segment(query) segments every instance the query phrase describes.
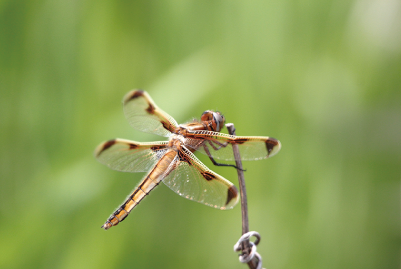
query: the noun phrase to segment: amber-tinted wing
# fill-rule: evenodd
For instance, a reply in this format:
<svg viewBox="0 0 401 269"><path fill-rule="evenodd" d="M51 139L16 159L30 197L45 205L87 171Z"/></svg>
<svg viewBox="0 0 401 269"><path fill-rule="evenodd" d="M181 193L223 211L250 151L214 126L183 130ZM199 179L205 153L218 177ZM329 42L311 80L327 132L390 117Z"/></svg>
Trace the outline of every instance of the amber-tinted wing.
<svg viewBox="0 0 401 269"><path fill-rule="evenodd" d="M145 91L137 90L129 92L124 96L123 101L123 107L125 115L131 126L136 129L145 132L167 137L177 128L178 124L173 118L158 107L151 98Z"/></svg>
<svg viewBox="0 0 401 269"><path fill-rule="evenodd" d="M246 136L234 136L218 132L204 131L195 131L187 134L187 145L203 153L208 155L210 154L213 158L230 161L234 160L233 150L231 144L237 144L239 148L242 160L258 160L270 157L276 154L280 150L281 146L279 141L270 137Z"/></svg>
<svg viewBox="0 0 401 269"><path fill-rule="evenodd" d="M188 150L184 146L172 164L171 172L168 173L163 181L171 189L182 197L216 208L224 210L233 208L238 201L238 192L235 186L229 181L209 169Z"/></svg>
<svg viewBox="0 0 401 269"><path fill-rule="evenodd" d="M95 149L95 157L102 163L115 170L126 172L146 172L150 170L165 153L167 150L168 141L164 141L143 143L122 139L114 139L102 143Z"/></svg>

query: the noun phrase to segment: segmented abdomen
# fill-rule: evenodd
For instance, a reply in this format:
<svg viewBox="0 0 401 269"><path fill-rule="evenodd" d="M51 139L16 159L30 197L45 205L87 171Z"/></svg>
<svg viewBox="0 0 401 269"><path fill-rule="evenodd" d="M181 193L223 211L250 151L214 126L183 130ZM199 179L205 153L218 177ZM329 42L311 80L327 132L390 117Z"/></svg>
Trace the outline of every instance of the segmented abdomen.
<svg viewBox="0 0 401 269"><path fill-rule="evenodd" d="M120 222L124 220L136 205L158 185L165 177L172 168L173 166L173 162L177 155L177 151L171 150L166 152L162 157L141 182L135 189L132 193L120 207L112 214L101 228L107 230L113 226L116 226Z"/></svg>

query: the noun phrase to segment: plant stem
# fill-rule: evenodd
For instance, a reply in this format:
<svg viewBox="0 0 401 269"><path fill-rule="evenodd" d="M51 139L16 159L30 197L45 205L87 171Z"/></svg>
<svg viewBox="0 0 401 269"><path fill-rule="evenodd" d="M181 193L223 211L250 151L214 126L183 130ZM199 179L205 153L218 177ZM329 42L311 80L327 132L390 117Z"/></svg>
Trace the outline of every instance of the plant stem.
<svg viewBox="0 0 401 269"><path fill-rule="evenodd" d="M242 163L238 146L235 142L232 145L236 164L239 183L241 201L242 223L242 234L249 232L248 210L247 205L247 197L243 170ZM242 254L249 255L250 251L251 251L250 247L249 240L247 240L242 243ZM248 264L249 268L253 269L257 269L258 260L255 256ZM234 125L233 123L227 123L226 126L230 135L236 135Z"/></svg>

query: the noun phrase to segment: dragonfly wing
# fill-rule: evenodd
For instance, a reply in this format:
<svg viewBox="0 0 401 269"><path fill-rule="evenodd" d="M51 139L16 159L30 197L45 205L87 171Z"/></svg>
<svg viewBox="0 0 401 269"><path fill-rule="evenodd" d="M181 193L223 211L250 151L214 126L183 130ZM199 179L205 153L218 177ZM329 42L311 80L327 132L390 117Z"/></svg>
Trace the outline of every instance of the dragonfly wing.
<svg viewBox="0 0 401 269"><path fill-rule="evenodd" d="M180 151L176 162L173 162L174 167L169 172L166 176L163 181L168 187L181 196L190 200L196 201L212 207L224 210L233 208L238 203L238 192L235 186L229 181L209 169L189 150L183 146Z"/></svg>
<svg viewBox="0 0 401 269"><path fill-rule="evenodd" d="M125 115L128 121L132 127L138 130L149 133L156 134L162 136L168 137L178 126L177 122L169 115L158 107L147 93L147 92L139 90L135 90L127 93L123 99L123 107Z"/></svg>
<svg viewBox="0 0 401 269"><path fill-rule="evenodd" d="M125 172L146 172L150 170L165 153L167 150L168 141L164 141L143 143L122 139L114 139L102 143L97 147L94 154L98 161L106 165L112 169Z"/></svg>
<svg viewBox="0 0 401 269"><path fill-rule="evenodd" d="M237 143L242 160L259 160L274 156L279 151L281 147L280 141L270 137L246 136L234 136L222 133L209 131L195 131L187 134L188 145L202 153L217 159L229 161L235 160L233 153L232 145Z"/></svg>

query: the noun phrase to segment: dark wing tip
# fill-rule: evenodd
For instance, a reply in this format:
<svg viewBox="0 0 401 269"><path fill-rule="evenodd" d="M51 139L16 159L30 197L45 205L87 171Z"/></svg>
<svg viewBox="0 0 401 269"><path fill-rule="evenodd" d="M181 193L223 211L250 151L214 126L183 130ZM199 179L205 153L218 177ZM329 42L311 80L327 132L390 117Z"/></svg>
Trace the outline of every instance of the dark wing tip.
<svg viewBox="0 0 401 269"><path fill-rule="evenodd" d="M134 90L129 92L124 96L123 103L125 104L130 101L134 99L142 96L145 95L145 91L138 89L140 90Z"/></svg>
<svg viewBox="0 0 401 269"><path fill-rule="evenodd" d="M237 200L238 195L238 191L236 187L234 186L236 185L233 185L229 187L227 193L227 198L225 206L229 205L232 200ZM235 205L234 203L233 206Z"/></svg>
<svg viewBox="0 0 401 269"><path fill-rule="evenodd" d="M105 142L101 144L97 147L95 151L95 155L96 157L100 156L100 154L112 146L116 143L116 139L112 139L110 140Z"/></svg>
<svg viewBox="0 0 401 269"><path fill-rule="evenodd" d="M266 140L266 147L268 152L268 156L270 157L275 155L281 148L281 144L279 140L272 138L268 138L270 139Z"/></svg>

